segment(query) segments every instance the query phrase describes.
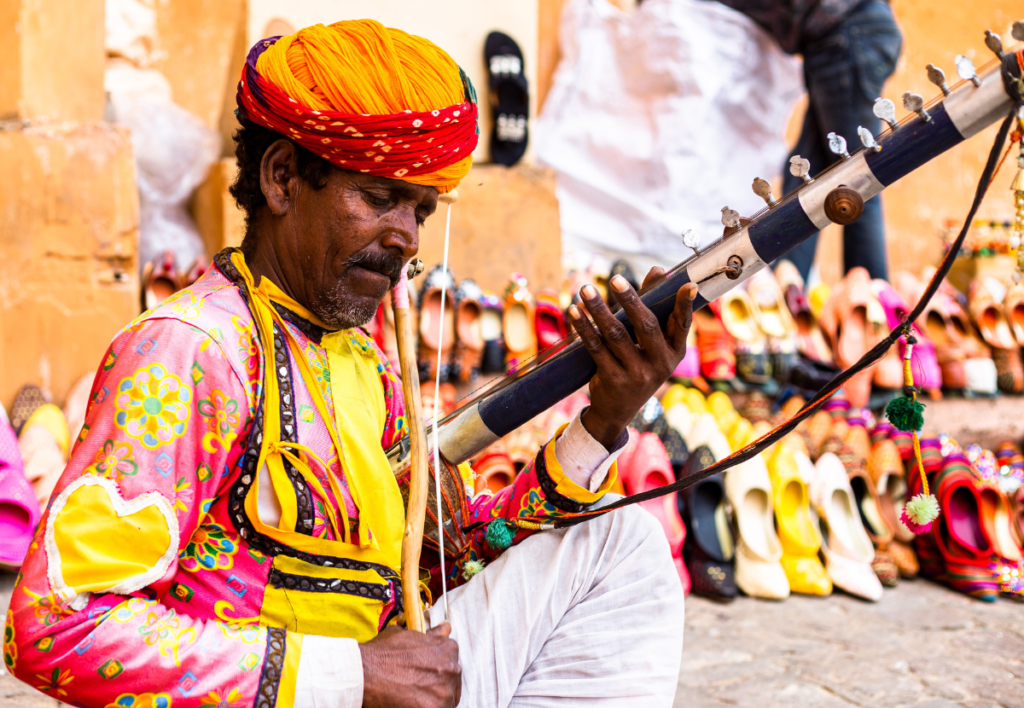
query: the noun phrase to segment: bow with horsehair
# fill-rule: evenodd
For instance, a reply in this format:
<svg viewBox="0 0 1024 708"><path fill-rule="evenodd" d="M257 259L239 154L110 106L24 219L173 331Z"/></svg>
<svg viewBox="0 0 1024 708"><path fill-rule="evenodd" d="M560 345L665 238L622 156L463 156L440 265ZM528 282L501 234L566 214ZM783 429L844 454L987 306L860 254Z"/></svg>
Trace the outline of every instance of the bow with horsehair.
<svg viewBox="0 0 1024 708"><path fill-rule="evenodd" d="M929 78L943 89L943 96L926 105L914 105L914 114L900 122L888 121L890 127L875 139L861 135L866 147L850 155L841 146L842 159L777 202L768 195L769 206L748 222L728 227L722 239L702 249L641 291L641 298L664 326L673 308L676 294L687 281L699 284L694 309L702 307L739 284L830 223L842 222L834 207L836 194L861 204L922 165L1003 118L964 225L917 304L899 326L848 369L824 386L794 417L742 449L708 467L661 487L626 497L604 507L559 517L521 517L516 520L548 528L567 527L621 507L676 492L761 453L814 413L851 377L879 360L920 315L951 268L995 172L1000 151L1014 121L1024 121L1024 50L1005 54L999 46L997 64L977 74L969 60L957 64L963 81L950 90L940 70L929 67ZM540 354L528 364L481 391L433 427L436 451L452 464L461 463L588 383L597 368L577 336L573 335ZM409 439L402 439L387 451L396 474L403 472L415 461ZM406 535L406 543L422 543L423 526L417 525L418 535ZM1014 38L1024 40L1024 22L1014 24ZM632 336L632 327L621 310L616 316ZM448 529L459 521L448 518L442 526ZM480 525L461 527L466 534ZM416 513L410 500L409 518ZM405 387L407 403L412 386Z"/></svg>

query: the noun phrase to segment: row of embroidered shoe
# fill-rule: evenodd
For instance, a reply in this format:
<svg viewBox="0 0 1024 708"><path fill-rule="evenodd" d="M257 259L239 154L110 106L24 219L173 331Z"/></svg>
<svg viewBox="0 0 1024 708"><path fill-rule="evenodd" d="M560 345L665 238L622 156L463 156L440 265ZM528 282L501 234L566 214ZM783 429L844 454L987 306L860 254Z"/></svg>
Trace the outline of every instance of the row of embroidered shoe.
<svg viewBox="0 0 1024 708"><path fill-rule="evenodd" d="M565 317L556 292L542 289L534 296L525 277L517 273L512 273L502 296L485 291L472 279L457 281L451 271L438 264L427 272L416 298L418 323L418 357L421 380L434 382L438 363L438 347L440 343L441 381L472 381L479 373L501 373L518 367L544 349L563 339L567 333ZM384 299L376 317L366 327L394 366L398 361L394 317L389 297ZM442 294L444 292L445 306L442 341L438 341Z"/></svg>
<svg viewBox="0 0 1024 708"><path fill-rule="evenodd" d="M78 437L83 426L93 374L89 373L79 380L72 388L62 409L50 401L50 396L36 385L25 385L18 391L9 414L0 404L0 568L17 569L26 555L32 535L40 517L40 509L45 506L65 466L73 441ZM106 470L108 457L112 455L115 465L120 462L114 450L109 450L96 461L101 473L117 474L115 469Z"/></svg>
<svg viewBox="0 0 1024 708"><path fill-rule="evenodd" d="M988 482L969 459L996 460L974 445L961 454L953 441L925 436L926 466L936 474L943 515L930 536L916 537L898 519L915 481L904 473L904 464L913 454L910 438L840 398L762 455L700 482L681 493L643 503L663 524L684 589L721 600L732 600L741 589L746 595L781 600L792 592L827 596L835 587L867 600L880 600L883 588L918 575L917 547L925 575L986 600L999 594L1024 600L1021 542L1024 538L1024 458L1010 443L1000 448L1001 466L991 464ZM697 390L673 386L660 403L652 401L634 423L640 434L618 461L625 493L639 492L694 473L759 437L803 405L798 397L788 399L769 423L770 409L767 399L756 393L739 414L722 392L705 398ZM969 481L979 496L973 508L966 497Z"/></svg>
<svg viewBox="0 0 1024 708"><path fill-rule="evenodd" d="M692 347L676 375L728 381L736 377L748 384L761 385L773 378L781 384L789 383L812 390L836 374L834 366L848 368L902 322L934 273L934 268L925 269L920 279L905 271L895 275L893 286L881 279L872 280L864 268L854 268L834 288L820 283L807 294L797 268L783 260L771 271L766 269L695 315ZM990 277L973 282L966 297L946 281L912 328L918 341L914 351L913 368L916 384L937 397L942 390L990 395L1000 391L1017 394L1024 392L1024 372L1020 347L1024 342L1024 287ZM879 362L850 380L846 388L851 401L858 406L868 405L872 388L899 389L902 385L902 343Z"/></svg>
<svg viewBox="0 0 1024 708"><path fill-rule="evenodd" d="M166 251L160 256L144 265L141 276L140 303L142 312L152 309L176 292L193 284L208 271L211 265L210 260L203 256L198 256L184 272L177 269L176 257L173 251Z"/></svg>

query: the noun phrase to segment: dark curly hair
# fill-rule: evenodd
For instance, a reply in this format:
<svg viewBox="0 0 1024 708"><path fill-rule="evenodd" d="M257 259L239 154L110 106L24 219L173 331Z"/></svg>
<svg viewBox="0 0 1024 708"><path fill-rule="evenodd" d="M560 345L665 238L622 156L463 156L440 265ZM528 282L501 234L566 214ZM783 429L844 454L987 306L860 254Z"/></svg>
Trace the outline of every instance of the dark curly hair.
<svg viewBox="0 0 1024 708"><path fill-rule="evenodd" d="M241 248L250 254L255 245L254 241L253 226L259 212L267 203L261 188L260 173L262 159L266 151L275 141L286 138L282 134L251 122L246 118L239 116L240 128L233 134L238 171L235 180L228 190L245 214L246 234ZM296 148L299 175L318 191L326 186L328 177L336 168L325 160L292 141Z"/></svg>

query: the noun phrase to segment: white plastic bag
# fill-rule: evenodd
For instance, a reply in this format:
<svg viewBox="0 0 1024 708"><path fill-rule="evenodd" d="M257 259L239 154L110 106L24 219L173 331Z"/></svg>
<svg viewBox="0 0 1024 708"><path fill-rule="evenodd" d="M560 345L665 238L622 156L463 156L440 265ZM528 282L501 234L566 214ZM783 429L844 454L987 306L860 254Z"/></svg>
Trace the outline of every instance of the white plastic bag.
<svg viewBox="0 0 1024 708"><path fill-rule="evenodd" d="M773 178L781 172L787 151L783 133L794 102L803 90L799 61L783 53L769 35L744 16L718 3L701 0L647 0L632 14L623 13L604 0L570 0L562 16L560 44L563 57L535 130L537 160L556 169L564 252L568 264L585 267L593 253L626 258L637 268L675 264L692 252L682 244L681 233L693 228L705 245L722 235L721 208L727 205L747 215L765 206L750 188L754 177Z"/></svg>
<svg viewBox="0 0 1024 708"><path fill-rule="evenodd" d="M157 46L156 7L155 0L105 0L105 48L108 56L124 57L138 67L148 67L155 58L158 51Z"/></svg>
<svg viewBox="0 0 1024 708"><path fill-rule="evenodd" d="M140 229L139 260L140 268L169 250L175 253L177 269L186 271L205 250L202 239L186 207L193 192L205 178L211 166L220 157L221 135L208 127L198 118L170 100L170 88L162 74L154 70L137 69L126 62L111 60L104 81L109 93L115 121L128 127L131 131L140 197Z"/></svg>

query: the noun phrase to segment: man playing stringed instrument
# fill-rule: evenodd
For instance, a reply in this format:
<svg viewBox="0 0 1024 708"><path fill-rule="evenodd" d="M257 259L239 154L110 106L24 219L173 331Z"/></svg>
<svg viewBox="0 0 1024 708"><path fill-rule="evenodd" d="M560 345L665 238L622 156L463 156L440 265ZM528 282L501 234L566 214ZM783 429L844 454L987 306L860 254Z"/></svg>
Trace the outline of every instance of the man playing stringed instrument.
<svg viewBox="0 0 1024 708"><path fill-rule="evenodd" d="M401 492L383 451L406 433L400 380L361 329L418 250L418 227L468 172L477 134L473 87L448 55L430 42L368 21L351 21L261 41L251 50L238 87L237 180L231 190L248 217L243 248L221 252L208 274L117 334L95 378L86 424L33 542L8 613L3 655L9 671L54 698L90 708L345 706L672 705L682 649L683 595L663 532L651 516L632 506L570 528L538 532L519 527L508 550L490 545L484 527L494 519L571 515L599 502L616 477L614 460L626 443L626 425L683 358L695 286L684 286L665 332L621 276L610 285L639 335L636 346L591 286L583 289L583 305L571 311L574 327L598 365L590 386L592 404L538 454L508 489L468 500L468 545L448 572L450 624L437 604L427 610L431 628L425 635L397 627L404 605L398 580L405 511ZM469 563L484 569L467 581Z"/></svg>

